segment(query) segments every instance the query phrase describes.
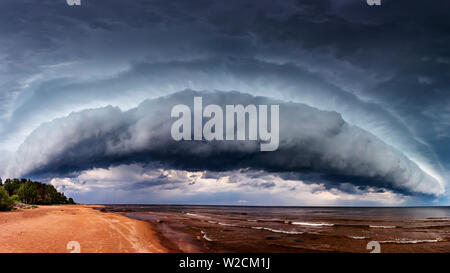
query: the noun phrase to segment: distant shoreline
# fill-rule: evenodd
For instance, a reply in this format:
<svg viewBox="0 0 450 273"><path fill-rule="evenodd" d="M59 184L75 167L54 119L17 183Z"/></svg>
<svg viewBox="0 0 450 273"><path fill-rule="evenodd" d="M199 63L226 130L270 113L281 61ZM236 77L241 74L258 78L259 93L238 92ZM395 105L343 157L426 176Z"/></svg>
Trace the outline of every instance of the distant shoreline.
<svg viewBox="0 0 450 273"><path fill-rule="evenodd" d="M345 208L349 209L353 208L357 209L362 208L450 208L450 205L426 206L291 206L285 205L286 206L279 205L281 206L275 205L243 205L223 204L225 205L219 204L160 204L143 204L135 203L137 204L127 203L118 203L112 204L104 203L100 204L96 203L87 203L84 205L93 206L176 206L180 207L184 206L203 207L257 207L266 208L264 207L271 208Z"/></svg>

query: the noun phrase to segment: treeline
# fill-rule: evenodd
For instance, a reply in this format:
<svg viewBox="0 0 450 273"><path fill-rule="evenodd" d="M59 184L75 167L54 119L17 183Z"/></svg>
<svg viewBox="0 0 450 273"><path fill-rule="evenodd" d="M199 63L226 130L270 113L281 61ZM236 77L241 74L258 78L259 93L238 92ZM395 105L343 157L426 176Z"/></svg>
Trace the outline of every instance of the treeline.
<svg viewBox="0 0 450 273"><path fill-rule="evenodd" d="M64 204L76 204L72 198L67 198L64 194L57 191L53 185L32 181L29 179L6 179L4 183L0 177L0 210L10 210L15 203L23 203L33 205L41 205Z"/></svg>

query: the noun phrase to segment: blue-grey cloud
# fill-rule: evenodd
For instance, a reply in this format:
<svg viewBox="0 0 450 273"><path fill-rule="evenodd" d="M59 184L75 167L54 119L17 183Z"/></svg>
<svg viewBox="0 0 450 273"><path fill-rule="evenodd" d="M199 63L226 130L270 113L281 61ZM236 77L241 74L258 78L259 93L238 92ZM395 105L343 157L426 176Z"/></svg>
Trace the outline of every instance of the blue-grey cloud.
<svg viewBox="0 0 450 273"><path fill-rule="evenodd" d="M237 92L197 92L188 90L168 96L145 101L135 108L125 112L112 106L77 112L44 124L35 130L21 146L7 168L6 173L17 175L58 176L95 167L105 168L121 164L160 162L173 168L189 170L213 170L220 171L247 168L261 169L273 172L318 172L333 177L346 177L346 181L334 181L391 188L400 191L440 195L444 192L444 187L401 153L366 131L346 123L338 113L321 111L303 104L285 102L262 97L255 97ZM173 106L179 104L192 105L194 96L203 96L203 104L216 104L224 106L228 104L258 105L280 104L280 145L278 150L273 152L260 152L258 141L174 141L169 132L174 119L169 116ZM271 185L262 183L263 188Z"/></svg>
<svg viewBox="0 0 450 273"><path fill-rule="evenodd" d="M297 0L276 1L232 0L227 2L216 0L171 1L157 0L128 1L116 0L85 0L81 7L70 7L62 0L31 1L27 0L2 0L0 5L0 159L5 162L31 132L41 124L75 111L112 105L126 110L147 98L154 98L188 88L199 90L237 90L242 92L305 103L322 110L337 111L349 123L370 132L443 181L450 177L450 108L450 34L450 1L437 1L429 5L417 0L384 0L381 7L370 7L362 0L331 1Z"/></svg>

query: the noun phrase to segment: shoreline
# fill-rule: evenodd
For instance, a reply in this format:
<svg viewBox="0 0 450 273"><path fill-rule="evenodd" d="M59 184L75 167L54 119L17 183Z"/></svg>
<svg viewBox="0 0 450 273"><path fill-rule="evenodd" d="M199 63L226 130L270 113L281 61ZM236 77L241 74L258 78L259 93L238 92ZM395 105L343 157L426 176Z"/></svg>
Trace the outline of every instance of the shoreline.
<svg viewBox="0 0 450 273"><path fill-rule="evenodd" d="M160 237L149 222L133 219L119 213L100 211L101 205L65 205L47 206L43 205L33 209L23 209L7 212L0 212L0 253L69 253L73 249L67 245L72 241L79 243L81 253L160 253L169 251L161 244Z"/></svg>
<svg viewBox="0 0 450 273"><path fill-rule="evenodd" d="M280 210L270 211L253 208L241 209L231 208L157 206L152 207L129 205L58 205L46 206L42 205L37 208L21 209L8 212L0 212L0 253L70 253L72 248L68 247L68 243L74 241L79 244L81 253L274 253L296 253L367 252L366 244L370 241L378 241L382 246L383 252L395 252L399 253L412 252L420 253L433 252L445 252L450 245L448 213L417 215L413 218L393 216L352 213L346 216L343 211L331 213L320 208L313 211L290 210Z"/></svg>

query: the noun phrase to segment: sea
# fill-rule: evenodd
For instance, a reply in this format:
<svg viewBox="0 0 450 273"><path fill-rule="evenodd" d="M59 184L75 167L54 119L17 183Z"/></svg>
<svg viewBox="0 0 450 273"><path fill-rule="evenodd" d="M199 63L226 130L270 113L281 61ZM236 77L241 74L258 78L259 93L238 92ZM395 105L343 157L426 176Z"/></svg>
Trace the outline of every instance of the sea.
<svg viewBox="0 0 450 273"><path fill-rule="evenodd" d="M147 221L156 232L163 245L172 252L227 253L308 253L373 252L371 251L406 253L450 253L450 207L267 207L245 206L204 206L182 205L105 205L106 211L117 212L132 218Z"/></svg>

